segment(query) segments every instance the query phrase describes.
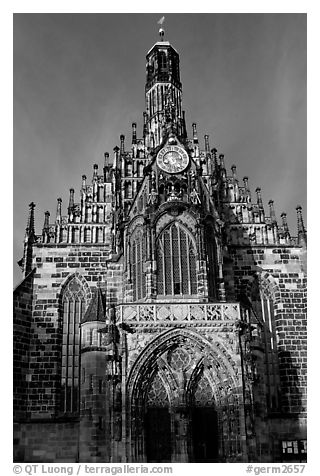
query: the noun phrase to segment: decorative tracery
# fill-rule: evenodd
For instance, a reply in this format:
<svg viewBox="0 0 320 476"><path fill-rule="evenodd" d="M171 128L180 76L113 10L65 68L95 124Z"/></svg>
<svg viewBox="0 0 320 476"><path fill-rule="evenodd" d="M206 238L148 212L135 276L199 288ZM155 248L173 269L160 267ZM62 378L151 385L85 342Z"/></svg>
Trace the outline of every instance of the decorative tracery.
<svg viewBox="0 0 320 476"><path fill-rule="evenodd" d="M157 287L158 294L163 295L191 295L197 293L196 274L196 250L194 241L189 232L179 224L174 222L161 233L157 243L157 268L158 272Z"/></svg>
<svg viewBox="0 0 320 476"><path fill-rule="evenodd" d="M211 386L208 380L203 373L200 376L194 389L193 398L193 402L195 406L206 407L206 406L210 406L210 407L214 404L214 400L213 393Z"/></svg>
<svg viewBox="0 0 320 476"><path fill-rule="evenodd" d="M158 373L156 373L150 384L147 394L146 403L147 407L169 407L169 402L167 392L161 379Z"/></svg>

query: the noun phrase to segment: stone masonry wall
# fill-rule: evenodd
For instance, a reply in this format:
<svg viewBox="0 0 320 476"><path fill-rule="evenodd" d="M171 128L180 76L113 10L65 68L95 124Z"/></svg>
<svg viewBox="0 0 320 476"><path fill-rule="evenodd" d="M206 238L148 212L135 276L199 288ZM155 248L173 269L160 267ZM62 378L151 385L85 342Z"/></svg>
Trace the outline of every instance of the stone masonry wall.
<svg viewBox="0 0 320 476"><path fill-rule="evenodd" d="M13 400L15 415L16 419L27 417L28 388L29 370L29 355L30 335L32 308L33 280L33 270L17 287L14 291L14 302L13 331Z"/></svg>
<svg viewBox="0 0 320 476"><path fill-rule="evenodd" d="M250 289L255 277L259 277L261 287L269 294L274 304L274 322L276 330L280 375L281 397L281 410L285 413L305 414L306 408L306 375L307 359L306 332L307 316L306 312L307 298L306 292L307 288L305 269L305 249L296 247L263 248L259 247L243 248L235 248L229 249L231 259L225 261L225 280L227 292L227 299L236 299L242 293L246 293L250 298Z"/></svg>
<svg viewBox="0 0 320 476"><path fill-rule="evenodd" d="M46 463L71 462L78 462L79 442L78 443L79 428L79 422L56 422L42 421L44 422L22 423L15 428L14 462L42 462Z"/></svg>
<svg viewBox="0 0 320 476"><path fill-rule="evenodd" d="M107 268L108 253L102 245L63 245L39 245L34 248L34 262L36 266L36 271L34 275L34 299L31 334L30 357L30 399L28 409L34 418L54 416L59 408L59 402L61 375L61 356L62 334L61 303L61 292L66 279L76 273L80 278L86 291L86 306L100 278L101 285L106 292L107 299L118 300L122 289L121 282L121 265L116 263L109 263Z"/></svg>

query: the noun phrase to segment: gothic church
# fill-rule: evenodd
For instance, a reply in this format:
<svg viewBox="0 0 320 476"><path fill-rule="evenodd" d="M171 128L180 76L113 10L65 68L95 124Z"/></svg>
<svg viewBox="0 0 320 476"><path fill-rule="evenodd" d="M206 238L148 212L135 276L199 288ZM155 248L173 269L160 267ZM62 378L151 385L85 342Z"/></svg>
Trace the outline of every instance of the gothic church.
<svg viewBox="0 0 320 476"><path fill-rule="evenodd" d="M284 212L277 222L273 201L264 205L260 188L251 191L247 177L239 179L234 165L227 171L223 154L210 146L208 134L200 142L195 123L189 138L181 99L182 91L178 52L164 37L161 28L160 38L146 55L145 111L141 136L133 122L130 144L122 134L111 156L106 151L102 170L94 164L92 179L83 175L79 198L72 188L65 216L59 197L54 220L46 211L41 234L36 234L34 223L35 204L31 203L24 242L23 257L19 263L23 271L23 279L14 292L14 460L24 462L255 462L306 461L306 234L301 207L297 207L297 237L291 236Z"/></svg>

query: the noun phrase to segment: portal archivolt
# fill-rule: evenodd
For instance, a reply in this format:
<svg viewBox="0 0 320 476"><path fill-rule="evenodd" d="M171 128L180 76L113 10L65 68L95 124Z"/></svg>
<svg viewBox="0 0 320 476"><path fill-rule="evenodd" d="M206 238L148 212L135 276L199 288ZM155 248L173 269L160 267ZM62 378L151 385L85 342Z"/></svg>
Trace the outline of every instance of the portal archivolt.
<svg viewBox="0 0 320 476"><path fill-rule="evenodd" d="M222 411L230 399L238 405L238 387L235 375L230 375L230 368L222 355L218 362L210 343L195 333L184 329L174 329L160 336L151 343L139 357L131 371L128 383L128 394L130 427L132 446L132 461L163 462L167 461L178 462L211 462L221 460L223 425Z"/></svg>

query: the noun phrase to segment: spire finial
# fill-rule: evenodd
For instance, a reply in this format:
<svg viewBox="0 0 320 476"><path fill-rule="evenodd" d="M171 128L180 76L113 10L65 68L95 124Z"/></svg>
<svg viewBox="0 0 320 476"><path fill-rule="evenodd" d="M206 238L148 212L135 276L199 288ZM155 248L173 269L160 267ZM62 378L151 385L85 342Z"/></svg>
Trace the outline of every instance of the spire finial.
<svg viewBox="0 0 320 476"><path fill-rule="evenodd" d="M287 220L287 214L284 212L282 212L280 216L281 216L282 220L282 224L283 230L285 237L290 239L290 234L288 225Z"/></svg>
<svg viewBox="0 0 320 476"><path fill-rule="evenodd" d="M272 225L273 224L277 224L276 214L275 213L274 202L271 198L268 203L270 212L270 217Z"/></svg>
<svg viewBox="0 0 320 476"><path fill-rule="evenodd" d="M62 199L60 198L58 198L57 201L57 209L56 218L56 222L60 224L61 222L62 212L61 207L62 203Z"/></svg>
<svg viewBox="0 0 320 476"><path fill-rule="evenodd" d="M297 215L298 235L298 244L302 244L303 242L306 246L307 241L307 237L306 230L304 224L302 213L302 208L299 204L296 208Z"/></svg>
<svg viewBox="0 0 320 476"><path fill-rule="evenodd" d="M25 277L32 269L33 259L32 254L33 256L32 249L33 243L36 241L34 223L34 213L35 203L31 202L29 205L29 212L26 231L24 242L24 248L23 257L18 263L24 273Z"/></svg>
<svg viewBox="0 0 320 476"><path fill-rule="evenodd" d="M157 22L160 26L159 30L160 40L160 41L164 41L164 34L165 32L163 28L162 27L163 24L165 20L165 16L162 16L158 22Z"/></svg>
<svg viewBox="0 0 320 476"><path fill-rule="evenodd" d="M261 192L261 188L259 187L256 188L257 200L257 205L258 205L260 209L264 209L263 204Z"/></svg>
<svg viewBox="0 0 320 476"><path fill-rule="evenodd" d="M35 203L33 202L32 201L29 205L29 213L27 223L27 227L26 231L29 237L35 233L34 224L34 213Z"/></svg>

